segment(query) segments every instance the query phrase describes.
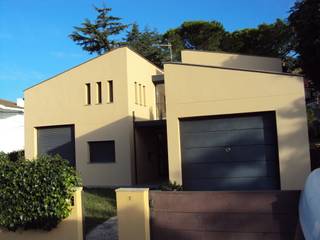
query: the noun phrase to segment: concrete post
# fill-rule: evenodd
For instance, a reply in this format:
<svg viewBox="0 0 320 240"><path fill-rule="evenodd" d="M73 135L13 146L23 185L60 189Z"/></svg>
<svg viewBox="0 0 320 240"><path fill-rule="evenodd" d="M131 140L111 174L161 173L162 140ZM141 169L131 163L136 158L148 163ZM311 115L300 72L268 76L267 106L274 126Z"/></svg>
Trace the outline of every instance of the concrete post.
<svg viewBox="0 0 320 240"><path fill-rule="evenodd" d="M116 190L117 207L118 225L118 232L119 240L130 240L134 239L145 240L150 240L150 224L149 201L149 188L120 188Z"/></svg>

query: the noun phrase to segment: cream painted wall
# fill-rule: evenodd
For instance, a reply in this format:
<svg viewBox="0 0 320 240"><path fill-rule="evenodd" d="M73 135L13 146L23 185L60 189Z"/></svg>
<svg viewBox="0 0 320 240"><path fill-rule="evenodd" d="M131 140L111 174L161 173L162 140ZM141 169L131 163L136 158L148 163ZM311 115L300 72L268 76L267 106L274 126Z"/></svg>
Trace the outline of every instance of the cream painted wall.
<svg viewBox="0 0 320 240"><path fill-rule="evenodd" d="M181 168L180 137L179 128L179 118L186 117L202 116L269 111L275 111L277 124L281 186L282 190L302 189L307 176L310 172L310 165L307 124L303 81L302 77L279 74L261 73L236 70L221 69L210 67L202 67L184 64L165 64L164 70L165 74L165 82L167 106L167 123L169 168L170 180L182 183Z"/></svg>
<svg viewBox="0 0 320 240"><path fill-rule="evenodd" d="M128 64L127 68L128 74L128 95L129 105L128 112L130 116L133 110L137 119L146 120L152 120L156 118L156 108L155 87L152 81L152 75L163 74L162 70L158 68L131 50L127 48L127 52ZM139 104L135 104L135 81L137 84L141 84L141 86L145 86L146 96L146 106Z"/></svg>
<svg viewBox="0 0 320 240"><path fill-rule="evenodd" d="M127 66L127 73L128 79L127 83L128 91L128 116L132 118L132 114L134 111L135 115L136 121L147 120L152 120L156 119L156 106L155 87L152 81L152 75L163 74L161 70L139 55L130 49L126 47L128 65ZM136 104L135 81L137 84L137 86L141 85L141 91L145 85L145 106L143 103L144 101L138 98L138 104ZM134 163L134 158L140 158L139 154L134 155L133 129L133 125L131 121L130 127L131 151L131 157ZM141 154L147 154L148 151L144 149L144 146L136 146L137 152L139 149ZM132 163L132 180L135 184L135 167ZM136 159L136 162L141 164L145 159ZM136 136L137 145L138 143L138 137ZM143 90L141 94L143 99ZM137 94L139 95L139 88Z"/></svg>
<svg viewBox="0 0 320 240"><path fill-rule="evenodd" d="M124 185L129 185L132 183L131 178L131 161L130 148L131 141L128 133L131 132L132 120L128 115L127 57L127 48L119 48L76 67L50 79L25 91L25 143L26 157L30 159L36 157L37 152L36 147L36 134L35 127L69 124L75 124L75 133L76 167L82 176L84 185L89 186ZM89 163L89 150L88 141L99 141L102 140L115 140L116 163ZM107 96L107 80L113 80L114 90L114 103L107 103L106 94ZM85 83L91 83L92 104L87 106L85 100ZM96 82L102 81L102 104L96 104Z"/></svg>
<svg viewBox="0 0 320 240"><path fill-rule="evenodd" d="M122 47L80 65L48 80L25 91L25 130L26 154L27 158L36 158L36 132L35 127L74 124L75 128L76 167L83 179L84 185L89 186L130 185L134 182L134 167L133 131L132 112L135 111L136 119L154 119L155 113L155 91L151 76L163 72L133 51L126 47ZM116 163L89 163L89 150L88 141L101 141L104 140L115 140ZM135 98L134 81L145 87L146 97L146 106L135 104ZM114 103L107 103L107 84L108 80L113 80L114 96ZM96 104L96 82L102 82L102 104ZM86 105L86 95L85 86L86 82L91 84L92 105Z"/></svg>
<svg viewBox="0 0 320 240"><path fill-rule="evenodd" d="M281 59L277 58L265 57L245 55L233 54L229 53L213 52L198 51L190 50L182 50L181 53L181 58L183 63L204 65L211 66L225 67L232 68L238 68L251 70L272 71L278 72L282 72L282 64Z"/></svg>

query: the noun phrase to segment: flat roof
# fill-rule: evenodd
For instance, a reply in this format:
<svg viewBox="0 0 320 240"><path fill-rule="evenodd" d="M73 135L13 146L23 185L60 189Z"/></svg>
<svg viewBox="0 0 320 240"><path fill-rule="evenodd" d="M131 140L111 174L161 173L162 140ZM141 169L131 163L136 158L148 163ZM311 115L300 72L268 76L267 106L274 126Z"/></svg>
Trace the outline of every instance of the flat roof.
<svg viewBox="0 0 320 240"><path fill-rule="evenodd" d="M255 70L250 69L238 68L224 67L207 65L195 64L184 63L178 62L167 62L163 64L180 65L189 66L200 67L211 68L228 70L239 71L253 72L269 74L282 75L290 76L294 76L303 77L303 75L290 73L286 73L273 71Z"/></svg>
<svg viewBox="0 0 320 240"><path fill-rule="evenodd" d="M233 52L216 51L197 50L195 49L185 49L181 50L181 52L184 51L198 52L213 53L223 54L236 55L247 56L254 57L269 58L281 60L281 58L277 57L266 56L260 55L249 54L245 54Z"/></svg>

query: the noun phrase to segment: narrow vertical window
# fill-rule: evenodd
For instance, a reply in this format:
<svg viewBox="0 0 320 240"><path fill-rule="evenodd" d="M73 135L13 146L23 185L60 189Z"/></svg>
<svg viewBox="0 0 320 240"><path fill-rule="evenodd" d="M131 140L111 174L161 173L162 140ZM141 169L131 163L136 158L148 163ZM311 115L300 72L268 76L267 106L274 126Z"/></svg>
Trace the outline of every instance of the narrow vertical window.
<svg viewBox="0 0 320 240"><path fill-rule="evenodd" d="M146 88L147 87L143 86L143 105L146 106Z"/></svg>
<svg viewBox="0 0 320 240"><path fill-rule="evenodd" d="M137 82L134 82L135 97L135 104L138 104L138 91Z"/></svg>
<svg viewBox="0 0 320 240"><path fill-rule="evenodd" d="M85 89L86 93L86 104L89 105L91 104L91 88L90 83L86 83L85 85L86 91Z"/></svg>
<svg viewBox="0 0 320 240"><path fill-rule="evenodd" d="M142 93L141 84L139 84L139 104L142 105Z"/></svg>
<svg viewBox="0 0 320 240"><path fill-rule="evenodd" d="M113 101L113 82L114 81L110 80L108 82L108 103L112 103Z"/></svg>
<svg viewBox="0 0 320 240"><path fill-rule="evenodd" d="M102 103L102 89L101 82L97 82L96 84L98 85L96 85L97 89L97 103L100 104Z"/></svg>

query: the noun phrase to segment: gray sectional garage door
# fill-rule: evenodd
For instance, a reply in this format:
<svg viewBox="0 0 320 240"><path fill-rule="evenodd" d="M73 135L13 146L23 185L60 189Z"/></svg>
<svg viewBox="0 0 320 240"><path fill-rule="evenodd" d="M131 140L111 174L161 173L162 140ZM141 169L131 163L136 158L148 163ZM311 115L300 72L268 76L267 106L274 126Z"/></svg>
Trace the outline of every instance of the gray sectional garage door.
<svg viewBox="0 0 320 240"><path fill-rule="evenodd" d="M186 190L248 190L279 189L279 175L277 141L275 122L275 117L273 112L261 113L241 115L227 115L219 117L213 117L186 119L180 119L182 167L183 185Z"/></svg>
<svg viewBox="0 0 320 240"><path fill-rule="evenodd" d="M74 129L74 125L69 125L67 126L61 126L43 127L37 128L37 143L38 155L45 154L53 155L58 154L63 158L68 160L71 165L75 166L75 152Z"/></svg>

